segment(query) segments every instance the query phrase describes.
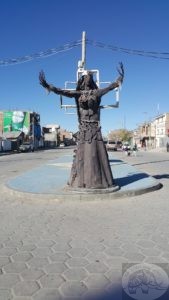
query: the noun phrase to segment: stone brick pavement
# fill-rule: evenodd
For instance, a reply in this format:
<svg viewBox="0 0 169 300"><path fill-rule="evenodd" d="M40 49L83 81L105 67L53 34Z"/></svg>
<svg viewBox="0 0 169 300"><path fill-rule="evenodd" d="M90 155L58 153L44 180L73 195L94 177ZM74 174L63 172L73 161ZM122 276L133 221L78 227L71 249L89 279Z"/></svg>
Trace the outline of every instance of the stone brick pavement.
<svg viewBox="0 0 169 300"><path fill-rule="evenodd" d="M169 205L166 199L165 188L156 191L135 197L128 197L111 200L80 201L53 198L41 197L29 197L17 196L17 192L11 192L1 182L0 204L0 300L31 300L88 299L112 300L129 299L126 294L122 299L122 269L126 264L141 263L150 263L163 264L169 275L169 242L168 227L169 223L168 214ZM159 299L169 299L166 293L166 298Z"/></svg>

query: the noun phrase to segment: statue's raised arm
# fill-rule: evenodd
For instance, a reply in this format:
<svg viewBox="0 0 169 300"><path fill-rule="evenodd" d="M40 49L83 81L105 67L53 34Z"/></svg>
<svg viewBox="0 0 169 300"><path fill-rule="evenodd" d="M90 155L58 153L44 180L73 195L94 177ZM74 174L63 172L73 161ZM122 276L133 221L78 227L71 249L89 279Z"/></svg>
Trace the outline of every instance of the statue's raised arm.
<svg viewBox="0 0 169 300"><path fill-rule="evenodd" d="M124 78L124 68L122 62L119 63L119 68L117 68L117 70L119 74L119 76L116 81L112 83L105 88L99 89L99 96L101 97L106 94L110 91L116 88L120 87L123 82Z"/></svg>
<svg viewBox="0 0 169 300"><path fill-rule="evenodd" d="M46 81L45 75L43 70L42 69L39 73L39 80L41 85L45 88L50 91L49 89L49 85Z"/></svg>
<svg viewBox="0 0 169 300"><path fill-rule="evenodd" d="M118 81L120 86L123 82L124 76L124 69L123 64L121 61L119 64L119 68L117 68L117 70L120 76L118 77L117 81L117 83Z"/></svg>
<svg viewBox="0 0 169 300"><path fill-rule="evenodd" d="M75 90L67 90L58 88L47 82L45 76L43 69L41 72L40 70L39 76L39 80L41 85L46 89L47 89L48 92L53 92L59 95L65 96L71 98L75 97L80 93Z"/></svg>

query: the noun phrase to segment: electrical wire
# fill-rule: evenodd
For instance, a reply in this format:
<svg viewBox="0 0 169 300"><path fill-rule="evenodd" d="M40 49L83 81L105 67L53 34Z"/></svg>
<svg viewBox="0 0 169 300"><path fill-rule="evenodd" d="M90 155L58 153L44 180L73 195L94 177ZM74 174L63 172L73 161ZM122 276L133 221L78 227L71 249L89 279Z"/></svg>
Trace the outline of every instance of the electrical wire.
<svg viewBox="0 0 169 300"><path fill-rule="evenodd" d="M64 45L56 48L47 49L47 50L32 54L33 55L28 55L12 59L10 59L0 60L0 66L6 66L23 63L30 61L34 59L43 58L58 54L58 53L68 51L82 44L81 40L79 40L71 43L69 43Z"/></svg>
<svg viewBox="0 0 169 300"><path fill-rule="evenodd" d="M126 48L123 48L112 45L107 45L101 42L99 42L91 40L88 39L86 42L88 45L92 45L92 46L101 48L108 49L112 51L117 51L133 55L137 55L142 56L153 58L160 59L169 59L169 52L162 52L150 51L138 50Z"/></svg>
<svg viewBox="0 0 169 300"><path fill-rule="evenodd" d="M35 59L44 58L63 52L68 51L74 48L82 45L82 40L76 40L78 41L71 42L59 47L47 49L48 50L38 52L33 54L20 57L16 58L0 60L0 66L6 66L24 63ZM98 47L104 49L108 49L108 50L121 52L132 55L136 55L141 56L158 59L169 60L169 52L146 51L142 50L138 50L126 48L119 47L112 45L108 45L104 43L92 40L86 39L86 44L91 46Z"/></svg>

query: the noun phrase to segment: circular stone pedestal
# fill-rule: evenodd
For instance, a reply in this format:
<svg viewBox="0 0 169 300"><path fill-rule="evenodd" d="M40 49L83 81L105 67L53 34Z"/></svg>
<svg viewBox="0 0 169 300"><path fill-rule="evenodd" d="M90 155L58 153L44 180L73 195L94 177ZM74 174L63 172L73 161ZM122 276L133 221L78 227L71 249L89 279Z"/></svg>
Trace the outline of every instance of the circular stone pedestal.
<svg viewBox="0 0 169 300"><path fill-rule="evenodd" d="M75 188L68 185L64 188L65 193L66 192L69 192L70 194L70 192L78 194L103 194L112 193L117 191L121 188L120 187L116 185L117 186L113 186L108 188L97 188L99 189L93 188Z"/></svg>

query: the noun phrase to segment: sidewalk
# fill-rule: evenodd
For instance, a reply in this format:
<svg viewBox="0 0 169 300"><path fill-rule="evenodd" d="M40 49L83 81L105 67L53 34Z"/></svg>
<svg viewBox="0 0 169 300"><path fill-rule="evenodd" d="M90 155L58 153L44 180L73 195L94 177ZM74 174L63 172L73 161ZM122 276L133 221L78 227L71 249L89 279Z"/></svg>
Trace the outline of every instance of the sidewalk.
<svg viewBox="0 0 169 300"><path fill-rule="evenodd" d="M148 191L159 188L159 182L150 176L132 167L130 157L129 163L125 163L122 158L117 159L116 153L110 153L110 162L116 183L121 188L117 192L93 195L66 193L64 189L70 172L72 156L70 151L63 151L59 158L48 161L42 165L9 180L7 194L1 186L0 198L0 300L130 300L134 294L134 287L126 293L122 284L127 275L133 275L136 283L138 279L135 274L138 269L142 271L145 265L149 264L150 272L154 270L154 264L162 267L161 271L155 274L163 275L163 270L169 274L169 239L168 220L169 202L165 199L169 192L164 188L154 193L147 193ZM162 289L150 288L146 295L144 284L141 299L155 299L154 293L162 293ZM169 300L169 290L160 300ZM137 193L146 193L137 197L130 197ZM109 201L116 198L118 201Z"/></svg>
<svg viewBox="0 0 169 300"><path fill-rule="evenodd" d="M104 200L105 197L109 199L113 199L121 197L128 196L138 195L155 190L161 188L160 182L145 173L139 171L130 165L126 163L122 160L115 158L111 152L109 158L112 171L116 186L117 187L113 189L99 190L89 191L85 192L85 189L73 190L66 188L69 177L71 167L72 163L72 155L65 155L55 160L50 161L46 164L25 173L9 181L7 185L9 188L19 192L25 193L40 194L52 195L59 199L63 199L70 198L70 194L72 199L77 199L81 200L85 199L96 200L100 199Z"/></svg>

